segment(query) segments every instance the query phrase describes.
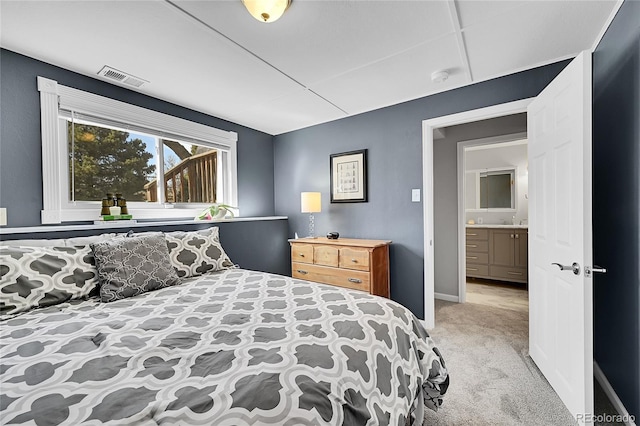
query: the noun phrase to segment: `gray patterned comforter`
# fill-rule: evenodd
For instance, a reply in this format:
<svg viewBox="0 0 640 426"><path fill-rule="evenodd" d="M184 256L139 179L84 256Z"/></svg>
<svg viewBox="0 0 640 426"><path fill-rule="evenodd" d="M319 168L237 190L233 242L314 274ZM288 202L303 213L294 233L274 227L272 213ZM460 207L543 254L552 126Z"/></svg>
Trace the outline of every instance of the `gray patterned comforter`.
<svg viewBox="0 0 640 426"><path fill-rule="evenodd" d="M112 303L102 303L91 299L32 311L1 322L0 417L1 424L72 425L80 424L147 425L235 425L258 424L295 425L387 425L421 424L423 406L437 410L448 385L448 375L439 352L420 323L407 309L392 301L359 292L252 271L233 269L193 279L182 284Z"/></svg>

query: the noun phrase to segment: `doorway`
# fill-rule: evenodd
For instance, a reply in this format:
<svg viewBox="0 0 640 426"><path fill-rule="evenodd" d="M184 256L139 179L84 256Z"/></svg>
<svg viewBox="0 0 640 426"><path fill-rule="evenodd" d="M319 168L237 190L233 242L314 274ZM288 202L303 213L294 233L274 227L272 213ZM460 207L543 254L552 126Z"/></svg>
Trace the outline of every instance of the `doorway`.
<svg viewBox="0 0 640 426"><path fill-rule="evenodd" d="M526 114L518 114L457 126L472 134L479 129L500 135L484 138L457 142L458 217L464 217L458 225L458 232L464 235L465 243L458 246L459 277L458 290L460 303L469 302L528 313L528 161L526 127ZM453 128L449 133L456 137ZM516 129L519 133L510 133Z"/></svg>
<svg viewBox="0 0 640 426"><path fill-rule="evenodd" d="M423 162L425 170L433 170L433 173L424 173L423 189L424 193L424 263L424 318L427 328L435 328L434 301L436 295L435 286L435 271L434 243L435 239L434 224L434 168L434 141L440 132L438 129L502 117L525 113L532 98L512 102L427 120L423 122ZM465 237L463 223L465 222L464 211L458 208L458 214L449 215L453 223L453 230L457 229L458 240L453 252L453 259L458 259L457 248L465 245ZM457 271L453 283L458 286L457 296L445 300L460 302L459 278L465 276L465 262L455 262ZM454 188L456 187L455 161L449 167L455 171L452 180ZM462 202L459 195L457 202L458 204ZM455 211L456 200L452 210Z"/></svg>

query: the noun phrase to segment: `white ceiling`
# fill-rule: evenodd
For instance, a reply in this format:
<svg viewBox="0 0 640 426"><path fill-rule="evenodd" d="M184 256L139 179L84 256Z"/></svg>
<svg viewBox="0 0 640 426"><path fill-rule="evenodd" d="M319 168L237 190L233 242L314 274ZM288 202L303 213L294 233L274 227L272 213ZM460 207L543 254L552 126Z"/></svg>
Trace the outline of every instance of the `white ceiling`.
<svg viewBox="0 0 640 426"><path fill-rule="evenodd" d="M4 48L99 79L98 73L105 64L150 82L136 91L275 135L402 102L576 56L580 51L592 49L619 6L619 0L497 1L475 0L385 1L326 1L294 0L285 15L275 23L263 24L251 17L239 0L219 1L148 0L72 1L0 1L0 45ZM451 76L444 83L431 83L432 72L446 69Z"/></svg>

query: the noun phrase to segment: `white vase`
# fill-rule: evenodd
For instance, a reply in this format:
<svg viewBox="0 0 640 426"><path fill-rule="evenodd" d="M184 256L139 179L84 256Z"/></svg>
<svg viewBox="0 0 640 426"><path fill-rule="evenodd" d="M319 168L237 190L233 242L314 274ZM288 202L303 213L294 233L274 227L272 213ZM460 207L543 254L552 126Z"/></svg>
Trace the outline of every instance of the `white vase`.
<svg viewBox="0 0 640 426"><path fill-rule="evenodd" d="M227 209L223 207L219 207L217 214L212 218L215 219L222 219L226 216L227 212Z"/></svg>

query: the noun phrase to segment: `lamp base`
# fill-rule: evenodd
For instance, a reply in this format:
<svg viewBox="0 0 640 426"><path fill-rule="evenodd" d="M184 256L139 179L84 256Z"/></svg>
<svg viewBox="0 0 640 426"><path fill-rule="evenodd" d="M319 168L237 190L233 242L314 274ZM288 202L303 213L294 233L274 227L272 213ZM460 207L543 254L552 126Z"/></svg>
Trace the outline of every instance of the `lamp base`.
<svg viewBox="0 0 640 426"><path fill-rule="evenodd" d="M316 238L315 233L315 229L314 216L311 212L309 215L309 233L308 237L311 238Z"/></svg>

